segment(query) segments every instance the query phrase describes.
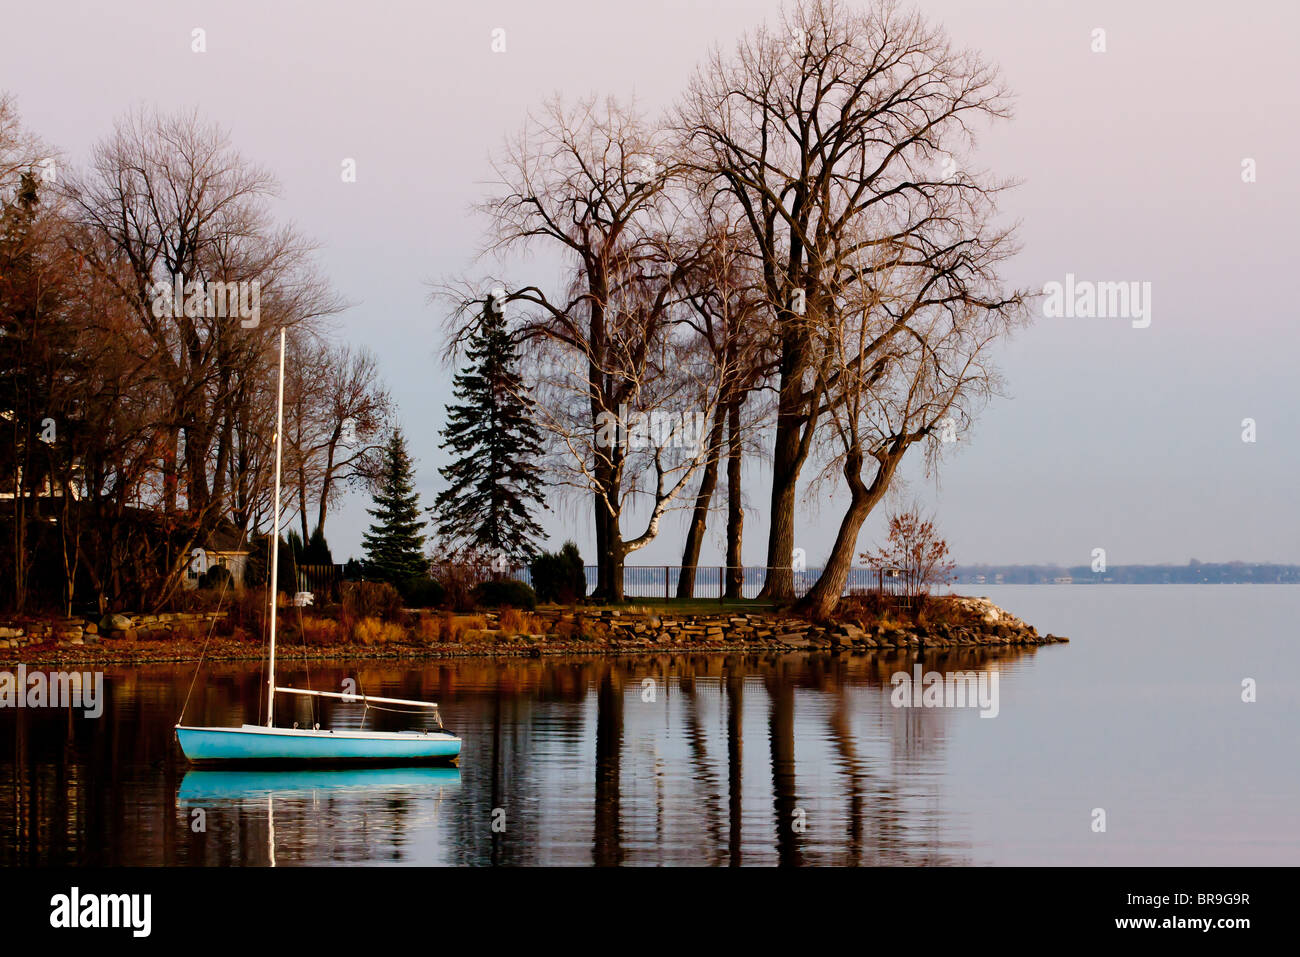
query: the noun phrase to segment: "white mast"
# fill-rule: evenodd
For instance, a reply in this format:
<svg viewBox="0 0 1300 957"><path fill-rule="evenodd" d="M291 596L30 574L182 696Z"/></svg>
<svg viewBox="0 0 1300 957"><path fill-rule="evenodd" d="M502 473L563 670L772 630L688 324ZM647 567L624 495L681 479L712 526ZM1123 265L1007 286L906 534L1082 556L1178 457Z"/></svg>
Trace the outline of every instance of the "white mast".
<svg viewBox="0 0 1300 957"><path fill-rule="evenodd" d="M275 686L275 644L278 586L278 548L279 544L282 443L285 342L285 330L282 325L280 332L279 376L275 438L275 448L276 452L273 509L273 538L270 583L270 649L268 679L267 728L273 727L273 717Z"/></svg>

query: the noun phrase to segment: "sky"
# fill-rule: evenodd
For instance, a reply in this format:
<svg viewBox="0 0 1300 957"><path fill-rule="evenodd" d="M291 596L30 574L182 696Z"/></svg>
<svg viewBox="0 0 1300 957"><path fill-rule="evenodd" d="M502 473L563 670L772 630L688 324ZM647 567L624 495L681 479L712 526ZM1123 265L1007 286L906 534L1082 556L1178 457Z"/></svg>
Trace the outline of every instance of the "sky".
<svg viewBox="0 0 1300 957"><path fill-rule="evenodd" d="M1129 318L1043 317L998 350L1007 390L954 445L936 479L911 466L896 501L931 509L958 562L1087 564L1100 546L1111 564L1233 560L1300 562L1300 511L1295 504L1300 438L1294 371L1300 346L1291 278L1300 213L1300 131L1294 121L1300 5L1281 3L926 0L920 10L998 66L1016 98L1016 118L981 137L979 164L1022 183L1002 204L1019 223L1022 251L1005 272L1012 284L1036 289L1067 280L1150 283L1150 324L1138 329ZM483 226L469 208L488 189L491 156L548 94L632 96L651 115L669 106L713 44L729 50L740 33L776 16L779 2L568 0L349 3L137 2L113 4L47 0L7 8L0 34L0 89L14 94L26 125L75 163L135 104L199 111L227 128L241 153L273 170L282 187L274 212L319 242L321 269L352 307L337 320L339 337L374 350L408 435L425 504L440 490L438 437L453 371L440 362L442 317L428 296L430 283L473 269ZM841 502L826 490L802 502L796 542L813 565L831 548ZM760 461L748 475L745 562L764 562L769 472ZM541 518L553 545L574 537L591 563L592 524L586 502L559 501ZM337 561L359 553L367 498L358 492L331 515L327 531ZM631 563L678 563L683 524L678 516ZM859 539L863 549L882 538L883 510L876 512ZM702 560L717 561L723 517L716 517ZM193 30L205 30L206 52L192 52ZM341 165L356 160L356 182L342 182ZM493 30L505 30L505 52L492 52ZM1244 419L1254 419L1254 442L1243 441Z"/></svg>

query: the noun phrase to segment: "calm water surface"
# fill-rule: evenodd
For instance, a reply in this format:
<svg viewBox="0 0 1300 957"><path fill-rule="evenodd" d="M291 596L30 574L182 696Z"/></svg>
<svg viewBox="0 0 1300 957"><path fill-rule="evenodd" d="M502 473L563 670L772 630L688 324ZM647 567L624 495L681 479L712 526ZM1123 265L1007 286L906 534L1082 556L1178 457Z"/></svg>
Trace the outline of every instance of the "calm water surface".
<svg viewBox="0 0 1300 957"><path fill-rule="evenodd" d="M351 676L370 694L438 700L447 725L465 739L460 768L297 772L189 771L172 735L194 668L190 665L110 668L103 718L55 710L0 710L0 862L6 865L589 864L1300 864L1300 651L1297 646L1300 588L1285 586L993 586L977 589L1044 630L1069 635L1073 642L1029 651L927 653L923 669L997 671L1000 713L984 720L977 709L892 707L890 676L917 663L909 655L717 655L323 666L282 661L283 682L336 691ZM199 677L186 716L190 723L225 725L259 720L260 665L209 665ZM325 726L357 725L361 709L338 702L317 715ZM305 723L313 718L306 700L278 705ZM1257 681L1257 702L1240 700L1244 678ZM371 712L367 726L389 727L395 716ZM1092 831L1095 808L1106 810L1106 832Z"/></svg>

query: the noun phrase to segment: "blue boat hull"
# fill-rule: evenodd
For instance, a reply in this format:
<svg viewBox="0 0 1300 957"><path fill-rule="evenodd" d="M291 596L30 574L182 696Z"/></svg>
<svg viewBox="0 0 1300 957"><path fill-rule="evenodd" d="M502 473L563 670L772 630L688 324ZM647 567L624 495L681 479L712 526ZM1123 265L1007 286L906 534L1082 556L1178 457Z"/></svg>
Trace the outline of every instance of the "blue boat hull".
<svg viewBox="0 0 1300 957"><path fill-rule="evenodd" d="M430 762L451 763L459 757L461 742L459 738L441 732L376 732L287 729L246 725L240 728L198 728L177 726L176 734L184 755L194 764L227 763L248 763L263 764L308 762L322 764L389 764Z"/></svg>

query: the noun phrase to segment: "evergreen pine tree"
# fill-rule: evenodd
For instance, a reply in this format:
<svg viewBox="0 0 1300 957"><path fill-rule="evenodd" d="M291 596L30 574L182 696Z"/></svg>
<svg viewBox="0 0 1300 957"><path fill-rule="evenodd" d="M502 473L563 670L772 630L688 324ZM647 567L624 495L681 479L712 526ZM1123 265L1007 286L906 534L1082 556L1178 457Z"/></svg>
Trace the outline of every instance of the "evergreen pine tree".
<svg viewBox="0 0 1300 957"><path fill-rule="evenodd" d="M317 526L304 547L301 563L312 565L329 565L333 564L331 551L326 540L321 527Z"/></svg>
<svg viewBox="0 0 1300 957"><path fill-rule="evenodd" d="M516 371L517 351L502 315L486 304L480 321L469 340L467 352L468 366L453 379L456 404L450 405L441 447L450 451L456 458L439 472L450 486L438 495L432 510L439 534L449 543L479 549L519 564L526 564L536 555L543 532L529 514L532 503L543 505L540 472L537 462L542 453L542 439L534 418L533 406Z"/></svg>
<svg viewBox="0 0 1300 957"><path fill-rule="evenodd" d="M383 452L377 487L373 495L374 506L366 511L376 520L362 538L366 553L366 572L369 577L396 584L427 572L427 562L423 555L424 522L413 482L412 465L401 429L395 429Z"/></svg>

